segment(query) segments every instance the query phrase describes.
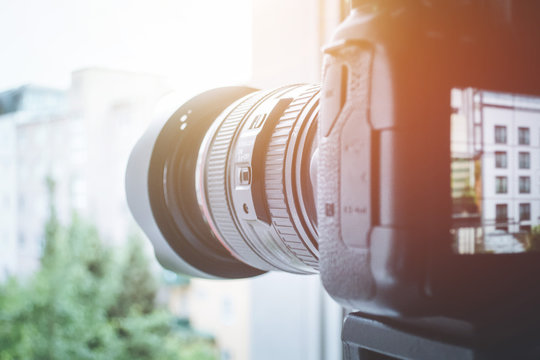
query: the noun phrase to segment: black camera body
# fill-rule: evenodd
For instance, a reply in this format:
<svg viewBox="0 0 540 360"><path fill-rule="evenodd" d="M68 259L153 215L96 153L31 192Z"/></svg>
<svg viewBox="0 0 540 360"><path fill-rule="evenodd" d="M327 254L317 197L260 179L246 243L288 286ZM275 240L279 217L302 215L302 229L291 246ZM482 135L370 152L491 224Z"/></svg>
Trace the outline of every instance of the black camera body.
<svg viewBox="0 0 540 360"><path fill-rule="evenodd" d="M394 1L362 2L358 5L337 31L330 45L325 48L319 129L318 203L320 266L322 281L329 294L345 306L370 314L402 318L440 316L464 320L477 325L514 324L538 321L540 253L463 255L453 251L451 233L452 224L450 120L451 116L450 95L454 88L473 88L540 96L540 32L538 28L540 6L534 2L502 1Z"/></svg>
<svg viewBox="0 0 540 360"><path fill-rule="evenodd" d="M299 273L320 272L324 287L337 302L365 317L383 320L397 326L492 341L537 332L540 322L540 252L525 249L540 232L540 182L522 174L540 175L540 130L540 105L524 107L518 101L539 104L540 88L540 3L508 0L413 1L395 0L369 1L352 1L352 10L324 51L322 86L293 85L262 91L244 87L214 89L193 98L152 125L133 150L126 174L127 199L133 214L153 242L157 258L169 269L199 277L236 278L254 276L273 269ZM484 96L505 100L488 105L505 113L506 119L484 120ZM519 192L507 189L508 175L502 175L519 151L519 168L511 175L519 178ZM518 251L494 251L486 241L515 243ZM516 121L516 113L534 110L538 118ZM360 332L346 327L343 341ZM519 220L507 214L519 208ZM538 219L530 215L538 209Z"/></svg>

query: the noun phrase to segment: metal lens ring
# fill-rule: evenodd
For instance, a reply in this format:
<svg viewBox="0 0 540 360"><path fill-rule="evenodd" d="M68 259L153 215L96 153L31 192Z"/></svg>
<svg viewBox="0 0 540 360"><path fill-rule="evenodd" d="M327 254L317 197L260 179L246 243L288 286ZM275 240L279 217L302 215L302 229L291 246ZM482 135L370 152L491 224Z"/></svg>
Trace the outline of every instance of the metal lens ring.
<svg viewBox="0 0 540 360"><path fill-rule="evenodd" d="M314 212L297 209L304 207L298 184L309 179L309 174L299 173L297 162L305 161L303 154L312 152L309 131L315 132L315 127L310 125L314 120L318 103L319 87L304 85L293 85L268 91L262 91L248 95L233 104L221 114L208 131L200 149L197 165L197 194L203 215L215 235L234 256L249 265L264 270L282 270L295 273L312 273L317 271L318 253L313 227L306 224L313 224Z"/></svg>

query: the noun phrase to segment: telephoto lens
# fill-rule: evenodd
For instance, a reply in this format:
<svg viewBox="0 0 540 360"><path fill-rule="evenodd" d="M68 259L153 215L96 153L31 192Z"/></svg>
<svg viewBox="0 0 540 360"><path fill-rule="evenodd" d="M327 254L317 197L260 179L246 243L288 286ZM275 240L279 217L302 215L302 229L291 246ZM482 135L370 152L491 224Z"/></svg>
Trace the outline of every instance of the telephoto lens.
<svg viewBox="0 0 540 360"><path fill-rule="evenodd" d="M300 274L317 273L318 267L317 221L315 198L317 143L316 135L319 106L319 85L290 85L270 90L257 90L245 87L230 87L211 90L194 97L173 111L160 113L135 146L129 160L126 175L126 192L130 210L153 244L156 256L163 266L171 270L194 276L212 278L238 278L254 276L270 270L278 270Z"/></svg>

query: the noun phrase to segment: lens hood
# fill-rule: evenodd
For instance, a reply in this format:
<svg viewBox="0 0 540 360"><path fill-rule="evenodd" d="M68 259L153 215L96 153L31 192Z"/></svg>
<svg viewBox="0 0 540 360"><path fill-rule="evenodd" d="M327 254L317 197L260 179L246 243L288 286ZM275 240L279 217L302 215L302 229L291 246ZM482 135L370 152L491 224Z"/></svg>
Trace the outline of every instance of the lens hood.
<svg viewBox="0 0 540 360"><path fill-rule="evenodd" d="M163 104L156 114L156 118L135 146L129 159L126 174L126 189L128 204L133 215L153 244L157 258L163 266L171 270L193 276L209 278L242 278L261 274L263 271L255 269L237 260L213 236L201 215L195 191L195 169L199 147L207 130L217 116L232 102L256 90L248 87L226 87L211 90L198 95L186 102L169 100L170 104Z"/></svg>

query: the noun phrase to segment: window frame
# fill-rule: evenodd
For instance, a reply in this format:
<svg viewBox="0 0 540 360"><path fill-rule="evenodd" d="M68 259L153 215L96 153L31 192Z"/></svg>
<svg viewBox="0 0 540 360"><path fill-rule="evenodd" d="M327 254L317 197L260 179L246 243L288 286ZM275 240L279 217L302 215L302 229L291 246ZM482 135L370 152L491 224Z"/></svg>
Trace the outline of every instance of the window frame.
<svg viewBox="0 0 540 360"><path fill-rule="evenodd" d="M508 177L506 176L496 176L495 181L495 193L498 194L507 194L508 192Z"/></svg>
<svg viewBox="0 0 540 360"><path fill-rule="evenodd" d="M508 168L508 159L507 152L505 151L495 151L495 168L504 169ZM501 162L499 165L499 160L501 160Z"/></svg>
<svg viewBox="0 0 540 360"><path fill-rule="evenodd" d="M495 226L497 230L501 230L508 231L508 224L507 226L508 220L508 204L496 204L495 207ZM498 210L500 209L504 209L504 216L499 216L502 212ZM505 224L506 225L498 225L499 221Z"/></svg>
<svg viewBox="0 0 540 360"><path fill-rule="evenodd" d="M518 154L518 168L521 169L530 169L530 152L526 151L520 151ZM522 166L522 159L526 159L526 166Z"/></svg>
<svg viewBox="0 0 540 360"><path fill-rule="evenodd" d="M530 221L531 219L531 203L520 203L519 206L519 220L522 221ZM524 210L522 209L526 209L526 211ZM525 214L526 216L523 215Z"/></svg>
<svg viewBox="0 0 540 360"><path fill-rule="evenodd" d="M531 192L531 180L530 176L519 176L519 179L518 184L519 188L518 190L519 194L530 194Z"/></svg>
<svg viewBox="0 0 540 360"><path fill-rule="evenodd" d="M507 127L503 125L495 125L494 132L494 139L496 144L506 144L508 140L507 129ZM501 131L502 138L499 141L499 131Z"/></svg>
<svg viewBox="0 0 540 360"><path fill-rule="evenodd" d="M528 127L518 127L518 144L521 145L530 145L530 128ZM522 136L522 134L526 134L526 136Z"/></svg>

